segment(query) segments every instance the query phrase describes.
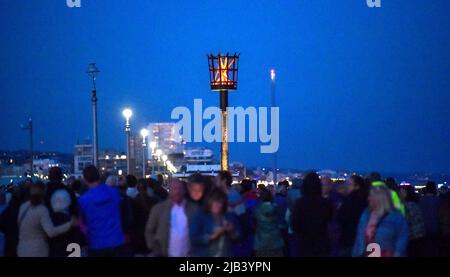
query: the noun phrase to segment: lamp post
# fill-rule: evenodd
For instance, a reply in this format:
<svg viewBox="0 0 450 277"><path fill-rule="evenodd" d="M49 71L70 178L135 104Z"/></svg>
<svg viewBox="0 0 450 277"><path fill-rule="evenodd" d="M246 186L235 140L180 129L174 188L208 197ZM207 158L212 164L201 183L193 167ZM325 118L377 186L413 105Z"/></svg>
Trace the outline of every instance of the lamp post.
<svg viewBox="0 0 450 277"><path fill-rule="evenodd" d="M228 170L229 168L228 134L228 122L227 118L228 112L228 91L233 91L237 89L239 61L239 54L229 55L228 53L222 56L220 53L215 56L211 53L208 57L210 85L212 91L219 91L220 95L220 104L222 125L221 132L221 170Z"/></svg>
<svg viewBox="0 0 450 277"><path fill-rule="evenodd" d="M96 66L96 63L90 63L88 67L87 74L91 77L93 84L91 102L92 100L93 125L93 163L97 168L98 166L98 136L97 115L97 105L96 84L96 78L99 72L100 72Z"/></svg>
<svg viewBox="0 0 450 277"><path fill-rule="evenodd" d="M142 137L143 141L142 142L142 152L143 157L142 164L143 177L145 180L146 174L146 139L149 133L147 129L146 128L142 128L144 129L141 129L140 133Z"/></svg>
<svg viewBox="0 0 450 277"><path fill-rule="evenodd" d="M270 71L271 87L271 106L274 107L276 106L276 74L274 69L271 69ZM273 154L273 180L275 186L277 181L278 176L277 161L277 156L276 152L274 153Z"/></svg>
<svg viewBox="0 0 450 277"><path fill-rule="evenodd" d="M163 162L164 168L165 173L166 171L166 163L168 159L168 156L166 155L162 155L162 157L161 157Z"/></svg>
<svg viewBox="0 0 450 277"><path fill-rule="evenodd" d="M157 149L155 153L157 157L158 165L158 172L160 172L160 162L162 154L162 150L161 149Z"/></svg>
<svg viewBox="0 0 450 277"><path fill-rule="evenodd" d="M32 118L30 117L27 125L25 126L23 125L20 127L24 130L28 130L29 132L29 144L30 150L29 148L30 154L29 152L30 158L30 175L33 176L34 168L33 161L34 163L33 150L33 125Z"/></svg>
<svg viewBox="0 0 450 277"><path fill-rule="evenodd" d="M155 140L150 142L151 154L152 170L152 174L153 174L155 170L154 161L155 163L154 159L156 144Z"/></svg>
<svg viewBox="0 0 450 277"><path fill-rule="evenodd" d="M130 158L131 152L131 130L130 119L132 116L132 110L129 108L125 108L122 112L122 114L124 117L126 121L125 130L127 138L127 174L131 174L131 162Z"/></svg>

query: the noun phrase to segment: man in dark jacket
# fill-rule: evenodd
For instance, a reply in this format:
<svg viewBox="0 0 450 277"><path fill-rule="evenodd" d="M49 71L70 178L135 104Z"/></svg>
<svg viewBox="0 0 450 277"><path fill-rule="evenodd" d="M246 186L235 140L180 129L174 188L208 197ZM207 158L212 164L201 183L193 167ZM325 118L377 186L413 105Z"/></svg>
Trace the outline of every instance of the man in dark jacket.
<svg viewBox="0 0 450 277"><path fill-rule="evenodd" d="M131 248L134 254L147 254L149 251L146 244L145 237L145 228L150 212L154 205L158 204L158 200L147 193L147 181L144 179L140 179L137 184L137 189L138 193L135 198L132 199L133 222L130 234L130 238Z"/></svg>
<svg viewBox="0 0 450 277"><path fill-rule="evenodd" d="M293 208L291 220L293 230L298 235L299 241L299 250L301 256L312 257L316 256L321 257L330 255L330 244L328 236L328 223L330 222L332 215L332 208L330 202L322 197L321 181L316 173L310 173L304 178L302 189L302 197L296 201L294 208Z"/></svg>
<svg viewBox="0 0 450 277"><path fill-rule="evenodd" d="M351 256L351 252L356 235L357 228L361 215L367 206L367 194L364 188L364 180L361 176L353 175L348 182L348 195L344 199L341 206L338 211L336 219L339 225L341 233L339 241L340 252L339 255L349 257Z"/></svg>

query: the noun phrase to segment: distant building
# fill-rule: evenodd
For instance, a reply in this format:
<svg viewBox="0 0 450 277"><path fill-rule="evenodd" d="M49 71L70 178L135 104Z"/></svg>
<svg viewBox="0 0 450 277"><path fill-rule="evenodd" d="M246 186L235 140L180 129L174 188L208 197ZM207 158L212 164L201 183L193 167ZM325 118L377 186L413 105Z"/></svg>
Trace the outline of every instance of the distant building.
<svg viewBox="0 0 450 277"><path fill-rule="evenodd" d="M185 159L188 164L209 164L213 162L213 151L210 149L198 147L199 148L189 148L184 151L184 155Z"/></svg>
<svg viewBox="0 0 450 277"><path fill-rule="evenodd" d="M149 143L153 141L156 142L156 148L161 149L164 154L168 155L174 153L183 153L184 143L180 141L179 134L176 127L176 123L152 123L148 125L149 134L148 141Z"/></svg>
<svg viewBox="0 0 450 277"><path fill-rule="evenodd" d="M77 176L81 176L83 170L86 166L94 164L93 163L93 148L92 144L78 144L74 146L74 169L73 173Z"/></svg>
<svg viewBox="0 0 450 277"><path fill-rule="evenodd" d="M34 173L40 175L47 176L50 168L53 167L60 167L63 172L67 173L71 172L71 165L63 162L60 160L56 158L44 158L40 159L36 159L33 161Z"/></svg>
<svg viewBox="0 0 450 277"><path fill-rule="evenodd" d="M52 151L34 151L33 156L33 173L42 176L48 176L48 169L53 166L57 166L61 168L65 174L72 172L73 155ZM28 151L20 150L16 151L4 151L0 153L0 176L25 176L30 174L30 157Z"/></svg>
<svg viewBox="0 0 450 277"><path fill-rule="evenodd" d="M127 158L124 153L114 149L110 149L106 150L101 150L99 157L99 169L102 174L106 174L119 175L125 174L127 169Z"/></svg>

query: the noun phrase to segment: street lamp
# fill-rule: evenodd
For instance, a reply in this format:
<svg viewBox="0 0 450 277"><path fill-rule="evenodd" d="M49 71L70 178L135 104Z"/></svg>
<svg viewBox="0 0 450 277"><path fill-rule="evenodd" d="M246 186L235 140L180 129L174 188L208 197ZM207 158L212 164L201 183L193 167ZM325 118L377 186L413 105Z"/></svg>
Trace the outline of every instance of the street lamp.
<svg viewBox="0 0 450 277"><path fill-rule="evenodd" d="M146 128L142 128L144 129L141 129L140 133L142 137L143 141L142 141L143 157L142 164L143 178L147 177L146 176L146 139L149 133L147 129Z"/></svg>
<svg viewBox="0 0 450 277"><path fill-rule="evenodd" d="M130 119L132 116L132 110L129 108L125 108L122 112L122 114L126 120L125 130L127 137L127 174L131 174L131 164L130 160L131 148L131 130Z"/></svg>
<svg viewBox="0 0 450 277"><path fill-rule="evenodd" d="M276 74L275 69L271 69L270 71L271 87L271 106L274 107L276 106L276 93L275 95L276 89ZM277 156L276 152L274 153L273 154L273 180L274 184L276 184L278 176L277 167Z"/></svg>
<svg viewBox="0 0 450 277"><path fill-rule="evenodd" d="M228 170L229 166L228 149L228 122L227 118L228 98L228 91L233 91L237 89L239 60L239 54L229 55L228 53L222 56L220 53L217 55L210 54L208 57L210 85L212 91L220 91L220 106L222 114L222 129L221 152L221 170Z"/></svg>
<svg viewBox="0 0 450 277"><path fill-rule="evenodd" d="M162 158L161 156L164 166L164 171L166 171L166 163L168 159L168 156L166 155L162 155Z"/></svg>
<svg viewBox="0 0 450 277"><path fill-rule="evenodd" d="M154 159L155 149L157 145L155 141L151 141L150 144L151 152L151 156L152 170L152 174L154 173L155 165L154 167L155 162Z"/></svg>
<svg viewBox="0 0 450 277"><path fill-rule="evenodd" d="M96 66L96 63L90 63L88 67L88 69L86 73L89 75L93 82L92 95L91 101L92 101L93 125L93 162L96 167L98 166L98 136L97 115L97 105L96 84L96 79L99 73L100 72Z"/></svg>
<svg viewBox="0 0 450 277"><path fill-rule="evenodd" d="M154 153L156 146L156 142L155 141L151 141L150 144L150 146L152 154L154 154Z"/></svg>
<svg viewBox="0 0 450 277"><path fill-rule="evenodd" d="M155 153L157 157L158 165L158 173L160 170L160 162L162 154L162 150L161 149L157 149Z"/></svg>

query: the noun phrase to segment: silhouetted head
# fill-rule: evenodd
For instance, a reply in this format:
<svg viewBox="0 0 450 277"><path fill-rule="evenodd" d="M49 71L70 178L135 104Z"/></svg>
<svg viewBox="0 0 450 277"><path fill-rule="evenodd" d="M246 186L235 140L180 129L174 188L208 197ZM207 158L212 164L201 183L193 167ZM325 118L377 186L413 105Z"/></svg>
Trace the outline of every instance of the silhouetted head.
<svg viewBox="0 0 450 277"><path fill-rule="evenodd" d="M222 189L226 189L229 187L231 187L232 181L232 176L229 171L219 171L217 176L216 177L216 186Z"/></svg>
<svg viewBox="0 0 450 277"><path fill-rule="evenodd" d="M262 202L271 202L273 198L273 196L271 192L268 188L263 186L259 190L259 200Z"/></svg>
<svg viewBox="0 0 450 277"><path fill-rule="evenodd" d="M414 187L411 185L404 185L399 187L399 196L403 202L418 202L418 196L415 191Z"/></svg>
<svg viewBox="0 0 450 277"><path fill-rule="evenodd" d="M45 193L45 184L39 181L30 185L29 192L30 197L30 201L31 205L35 206L40 205L43 201Z"/></svg>
<svg viewBox="0 0 450 277"><path fill-rule="evenodd" d="M249 179L243 179L240 184L241 189L241 193L245 193L250 191L254 189L253 188L254 183Z"/></svg>
<svg viewBox="0 0 450 277"><path fill-rule="evenodd" d="M386 186L390 189L396 191L398 191L398 186L396 180L392 177L388 177L385 182Z"/></svg>
<svg viewBox="0 0 450 277"><path fill-rule="evenodd" d="M74 192L79 193L82 191L83 187L83 185L81 181L76 179L71 182L70 187Z"/></svg>
<svg viewBox="0 0 450 277"><path fill-rule="evenodd" d="M63 178L63 173L60 167L56 167L55 165L55 167L51 167L49 170L48 177L50 182L55 183L61 183Z"/></svg>
<svg viewBox="0 0 450 277"><path fill-rule="evenodd" d="M138 192L142 193L146 193L147 191L148 183L146 179L142 178L140 178L137 182L137 188Z"/></svg>
<svg viewBox="0 0 450 277"><path fill-rule="evenodd" d="M137 179L134 175L128 174L126 177L126 179L127 187L131 187L132 188L136 187L137 183Z"/></svg>
<svg viewBox="0 0 450 277"><path fill-rule="evenodd" d="M306 175L303 181L303 184L301 188L303 196L321 196L322 194L322 186L321 181L319 177L316 173L312 172Z"/></svg>
<svg viewBox="0 0 450 277"><path fill-rule="evenodd" d="M285 180L278 182L278 184L276 190L277 193L284 195L287 193L287 190L289 186L289 182L286 180Z"/></svg>
<svg viewBox="0 0 450 277"><path fill-rule="evenodd" d="M425 192L427 194L437 195L437 187L435 182L431 181L430 181L426 183Z"/></svg>
<svg viewBox="0 0 450 277"><path fill-rule="evenodd" d="M90 187L96 186L100 181L100 174L97 168L93 165L88 165L83 171L83 178L87 185Z"/></svg>
<svg viewBox="0 0 450 277"><path fill-rule="evenodd" d="M370 187L370 186L366 180L360 176L358 175L352 175L348 180L348 193L359 190L365 194L367 197Z"/></svg>
<svg viewBox="0 0 450 277"><path fill-rule="evenodd" d="M371 172L369 176L370 182L371 183L376 181L380 181L382 180L381 175L380 173L376 172Z"/></svg>

